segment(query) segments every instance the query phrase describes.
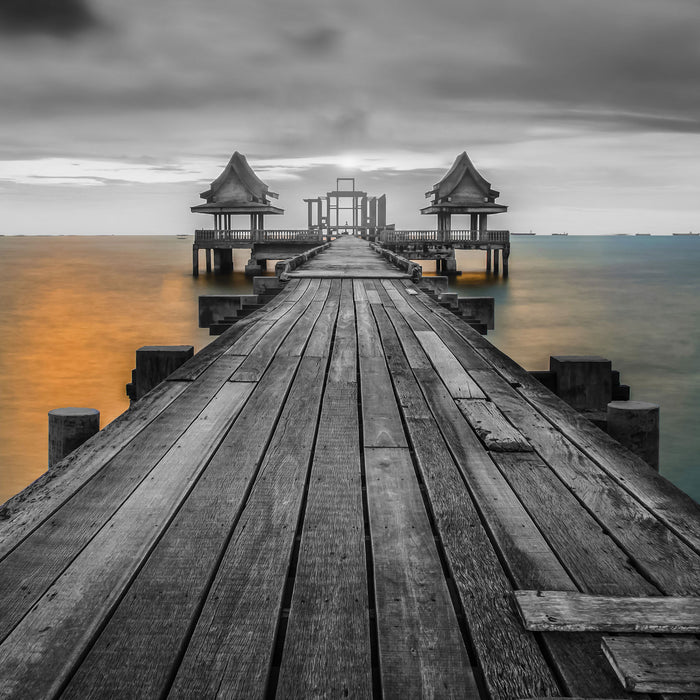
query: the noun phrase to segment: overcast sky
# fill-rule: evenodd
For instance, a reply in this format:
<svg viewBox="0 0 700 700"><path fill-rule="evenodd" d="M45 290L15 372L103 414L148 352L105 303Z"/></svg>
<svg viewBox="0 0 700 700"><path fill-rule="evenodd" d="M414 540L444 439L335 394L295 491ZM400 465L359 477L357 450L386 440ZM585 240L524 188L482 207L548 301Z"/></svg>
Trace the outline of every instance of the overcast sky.
<svg viewBox="0 0 700 700"><path fill-rule="evenodd" d="M188 208L238 149L275 192L287 214L267 224L279 228L305 225L306 207L300 199L333 190L336 176L356 176L358 188L388 197L388 218L400 228L435 227L434 217L420 217L425 194L464 149L511 210L491 220L490 227L521 231L587 233L699 231L700 223L700 4L697 0L327 0L120 0L1 0L0 23L0 233L186 233L209 224L210 217L191 215Z"/></svg>

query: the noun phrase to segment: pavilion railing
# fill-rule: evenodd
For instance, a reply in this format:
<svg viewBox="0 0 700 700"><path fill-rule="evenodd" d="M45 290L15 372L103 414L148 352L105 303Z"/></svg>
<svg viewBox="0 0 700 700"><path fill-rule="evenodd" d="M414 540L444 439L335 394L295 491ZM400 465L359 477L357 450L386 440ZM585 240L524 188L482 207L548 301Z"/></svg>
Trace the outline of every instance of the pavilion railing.
<svg viewBox="0 0 700 700"><path fill-rule="evenodd" d="M486 231L474 230L397 230L385 229L379 233L379 240L383 243L389 244L410 243L438 243L461 242L488 243L507 243L510 239L510 232L506 230L490 230Z"/></svg>
<svg viewBox="0 0 700 700"><path fill-rule="evenodd" d="M279 242L322 242L323 234L317 230L300 229L294 230L256 230L244 229L240 230L224 229L195 230L195 243L202 243L219 241L224 242L258 243Z"/></svg>

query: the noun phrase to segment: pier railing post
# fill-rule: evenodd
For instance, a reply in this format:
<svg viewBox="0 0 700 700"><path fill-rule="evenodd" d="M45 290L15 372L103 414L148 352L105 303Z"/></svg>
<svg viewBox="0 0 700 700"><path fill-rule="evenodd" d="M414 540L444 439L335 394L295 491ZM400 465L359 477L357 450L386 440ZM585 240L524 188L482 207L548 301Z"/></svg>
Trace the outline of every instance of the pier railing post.
<svg viewBox="0 0 700 700"><path fill-rule="evenodd" d="M82 444L93 435L99 431L100 412L94 408L68 407L51 410L48 414L49 425L48 430L48 463L49 469Z"/></svg>
<svg viewBox="0 0 700 700"><path fill-rule="evenodd" d="M133 400L138 400L194 355L194 347L190 345L181 345L179 346L143 346L136 351L136 367L132 374L133 381L127 385L127 395Z"/></svg>

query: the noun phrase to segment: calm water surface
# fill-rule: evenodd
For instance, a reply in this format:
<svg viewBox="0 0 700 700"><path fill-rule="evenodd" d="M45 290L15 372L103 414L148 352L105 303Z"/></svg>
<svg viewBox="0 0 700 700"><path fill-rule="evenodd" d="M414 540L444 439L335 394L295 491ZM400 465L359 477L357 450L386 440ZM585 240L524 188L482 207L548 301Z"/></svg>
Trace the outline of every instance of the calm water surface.
<svg viewBox="0 0 700 700"><path fill-rule="evenodd" d="M0 503L45 472L47 460L47 411L62 406L88 406L100 409L103 426L129 407L124 388L134 365L135 350L142 345L193 344L197 351L211 340L206 331L197 328L197 296L212 293L250 293L252 285L238 272L225 276L191 276L191 240L168 237L0 237ZM697 465L700 437L696 419L700 416L700 239L673 237L541 237L514 237L510 277L507 281L484 274L484 253L458 252L458 267L464 272L453 284L458 292L496 297L496 330L488 338L528 369L547 369L550 354L598 354L608 357L632 390L633 398L662 404L662 473L696 499L700 501L700 470ZM248 251L236 251L235 267L242 270Z"/></svg>

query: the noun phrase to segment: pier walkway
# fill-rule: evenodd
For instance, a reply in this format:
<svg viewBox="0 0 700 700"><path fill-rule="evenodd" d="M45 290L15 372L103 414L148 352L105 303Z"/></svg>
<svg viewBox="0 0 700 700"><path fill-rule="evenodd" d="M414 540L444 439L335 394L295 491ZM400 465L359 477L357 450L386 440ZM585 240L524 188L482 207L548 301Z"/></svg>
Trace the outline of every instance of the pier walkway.
<svg viewBox="0 0 700 700"><path fill-rule="evenodd" d="M551 696L609 698L628 697L601 649L602 632L528 631L519 616L513 591L564 591L628 597L700 595L700 507L553 395L508 357L404 277L358 278L351 262L336 259L340 251L367 243L343 238L299 272L273 301L233 326L102 431L0 510L0 697L26 698L371 698L452 697L508 699ZM384 261L368 263L358 251L352 256L369 271Z"/></svg>

